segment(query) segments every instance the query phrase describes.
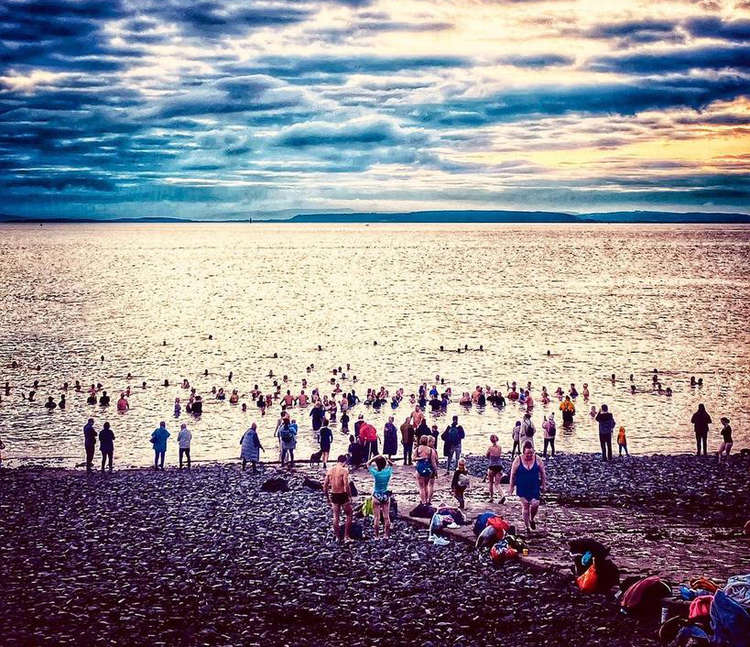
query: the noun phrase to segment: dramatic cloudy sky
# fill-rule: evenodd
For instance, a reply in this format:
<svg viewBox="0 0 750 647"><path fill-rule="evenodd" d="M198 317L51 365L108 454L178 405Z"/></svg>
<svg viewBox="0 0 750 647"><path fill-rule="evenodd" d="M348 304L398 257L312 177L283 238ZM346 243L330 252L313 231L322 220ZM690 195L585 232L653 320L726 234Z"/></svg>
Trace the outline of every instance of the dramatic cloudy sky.
<svg viewBox="0 0 750 647"><path fill-rule="evenodd" d="M747 211L750 199L750 0L579 1L468 0L4 0L0 5L0 212L20 215L237 217L325 210L392 211L440 208L594 210L637 209Z"/></svg>

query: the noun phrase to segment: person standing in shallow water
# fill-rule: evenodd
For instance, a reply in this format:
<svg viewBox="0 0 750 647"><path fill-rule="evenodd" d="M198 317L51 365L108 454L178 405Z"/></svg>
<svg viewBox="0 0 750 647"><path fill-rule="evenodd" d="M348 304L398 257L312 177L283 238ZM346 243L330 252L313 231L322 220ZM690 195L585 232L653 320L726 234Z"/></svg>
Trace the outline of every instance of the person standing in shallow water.
<svg viewBox="0 0 750 647"><path fill-rule="evenodd" d="M501 486L502 472L502 450L498 443L498 438L494 433L490 437L491 444L486 453L488 460L488 471L487 476L489 484L489 495L490 503L494 501L495 484L500 497L500 504L504 503L506 499Z"/></svg>
<svg viewBox="0 0 750 647"><path fill-rule="evenodd" d="M152 432L151 440L154 450L154 469L159 469L163 470L167 444L167 440L170 434L166 428L165 422L161 421L159 427Z"/></svg>
<svg viewBox="0 0 750 647"><path fill-rule="evenodd" d="M694 426L695 437L696 437L697 456L701 456L701 448L704 456L707 456L707 441L709 430L709 426L712 422L711 418L705 408L704 404L700 403L696 411L691 418L691 422Z"/></svg>
<svg viewBox="0 0 750 647"><path fill-rule="evenodd" d="M259 461L259 454L261 450L264 451L257 433L257 426L254 421L243 435L240 441L241 448L242 470L245 471L247 462L250 461L252 465L252 469L253 473L257 472L257 464Z"/></svg>
<svg viewBox="0 0 750 647"><path fill-rule="evenodd" d="M319 442L321 454L321 458L323 469L327 469L327 464L333 440L333 433L329 426L329 421L324 417L322 421L322 426L319 431L319 436L320 438Z"/></svg>
<svg viewBox="0 0 750 647"><path fill-rule="evenodd" d="M93 459L95 451L97 436L94 426L94 419L90 417L83 429L84 435L84 443L86 459L86 466L87 472L91 472L93 469Z"/></svg>
<svg viewBox="0 0 750 647"><path fill-rule="evenodd" d="M522 455L516 458L511 469L509 492L512 495L515 488L521 502L523 519L527 532L536 529L535 518L540 504L541 494L546 488L546 474L543 461L535 455L534 449L530 442L524 444Z"/></svg>
<svg viewBox="0 0 750 647"><path fill-rule="evenodd" d="M412 455L414 440L414 429L411 423L411 418L407 417L404 423L400 427L402 443L404 455L404 465L412 465Z"/></svg>
<svg viewBox="0 0 750 647"><path fill-rule="evenodd" d="M113 455L115 435L111 429L109 422L105 422L102 429L99 433L100 452L102 456L101 467L101 471L104 472L105 468L105 461L108 461L108 467L111 472L113 468Z"/></svg>

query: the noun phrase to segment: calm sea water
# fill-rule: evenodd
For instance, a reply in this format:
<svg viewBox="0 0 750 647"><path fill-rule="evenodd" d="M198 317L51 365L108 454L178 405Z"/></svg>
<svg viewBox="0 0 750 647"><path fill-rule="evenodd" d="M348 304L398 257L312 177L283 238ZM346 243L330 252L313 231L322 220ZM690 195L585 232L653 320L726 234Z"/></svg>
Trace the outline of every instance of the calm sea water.
<svg viewBox="0 0 750 647"><path fill-rule="evenodd" d="M269 372L288 375L291 392L299 392L302 377L328 394L331 368L351 363L360 396L370 387L405 388L407 395L439 374L457 395L478 385L532 382L537 424L558 405L540 406L539 389L589 383L591 402L579 402L576 428L558 433L558 449L569 452L598 450L598 435L587 409L605 402L627 430L631 453L692 451L694 440L688 418L701 401L715 420L708 447L718 447L720 415L731 417L737 448L750 445L750 228L689 226L355 225L108 225L0 226L0 383L10 382L14 393L0 402L0 434L10 466L33 461L69 467L83 460L81 427L89 416L110 421L117 437L115 459L120 466L146 464L151 457L150 432L164 418L173 434L168 460L174 463L179 422L171 416L174 398L187 396L178 384L185 377L205 395L214 385L240 389L249 411L208 398L200 421L186 416L194 435L192 456L199 461L237 457L240 435L255 420L269 449L278 409L263 419L247 394L255 383L271 391ZM522 412L516 407L465 411L454 403L447 414L459 413L468 435L465 450L484 452L487 436L494 431L509 448L511 428ZM67 392L68 408L48 414L42 405L49 394L59 399L62 383L78 380L85 385L101 381L114 399L109 410L87 406L85 393ZM356 408L380 429L391 412L399 424L409 411L406 402L394 412ZM297 411L302 427L298 455L307 456L313 443L308 411ZM131 411L118 416L113 403L133 373ZM653 367L675 394L670 398L650 391ZM36 378L41 382L34 404L21 399ZM440 345L453 349L466 345L486 352L439 352ZM346 440L337 433L333 453L346 449ZM690 375L704 378L703 388L691 388ZM630 373L640 392L630 394Z"/></svg>

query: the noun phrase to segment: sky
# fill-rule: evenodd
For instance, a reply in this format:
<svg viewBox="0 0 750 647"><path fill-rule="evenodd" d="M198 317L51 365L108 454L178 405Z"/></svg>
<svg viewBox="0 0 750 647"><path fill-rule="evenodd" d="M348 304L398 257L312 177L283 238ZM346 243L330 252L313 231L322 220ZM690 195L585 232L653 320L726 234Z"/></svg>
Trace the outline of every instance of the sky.
<svg viewBox="0 0 750 647"><path fill-rule="evenodd" d="M407 211L431 209L498 209L585 212L648 209L652 210L748 212L750 188L750 0L579 1L562 0L2 0L0 10L0 213L41 217L177 217L206 219L274 217L325 211Z"/></svg>

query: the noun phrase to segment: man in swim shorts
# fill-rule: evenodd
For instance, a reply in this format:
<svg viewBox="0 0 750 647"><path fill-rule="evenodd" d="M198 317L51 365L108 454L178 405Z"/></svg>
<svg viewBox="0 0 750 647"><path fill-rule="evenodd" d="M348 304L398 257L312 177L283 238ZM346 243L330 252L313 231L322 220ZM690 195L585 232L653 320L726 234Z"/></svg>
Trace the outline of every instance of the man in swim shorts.
<svg viewBox="0 0 750 647"><path fill-rule="evenodd" d="M342 508L346 518L344 532L344 542L351 542L350 533L353 511L352 512L349 471L346 465L347 459L346 455L339 455L336 464L327 472L323 485L323 490L332 508L333 516L333 530L336 540L340 539L339 528L339 522Z"/></svg>

